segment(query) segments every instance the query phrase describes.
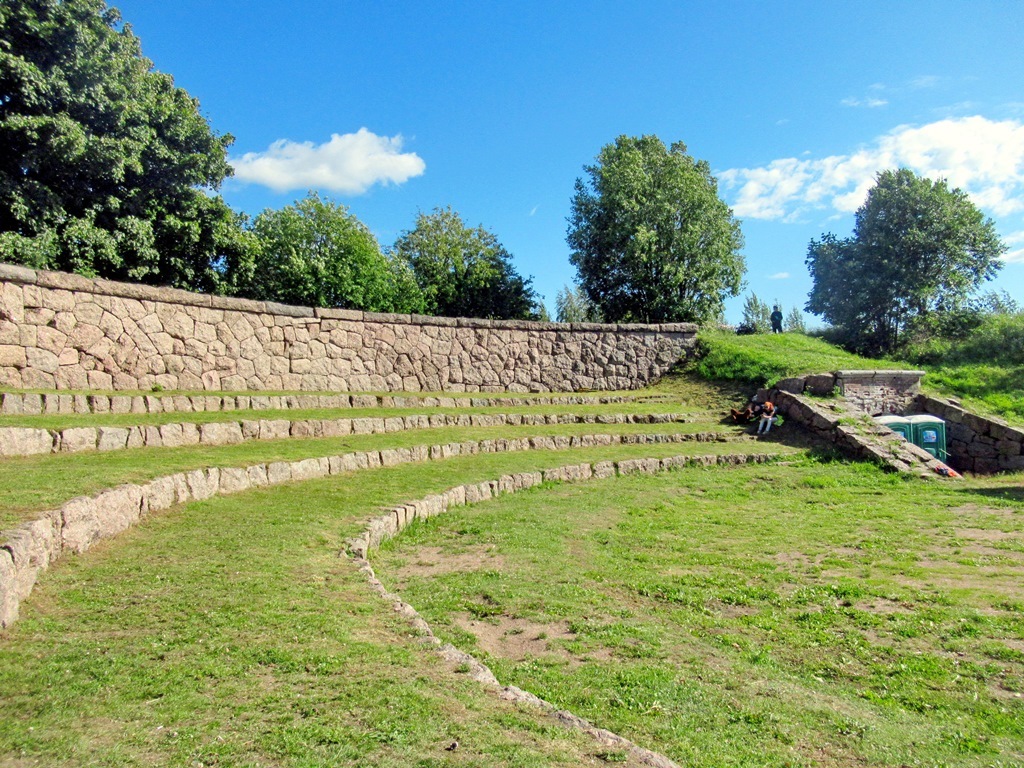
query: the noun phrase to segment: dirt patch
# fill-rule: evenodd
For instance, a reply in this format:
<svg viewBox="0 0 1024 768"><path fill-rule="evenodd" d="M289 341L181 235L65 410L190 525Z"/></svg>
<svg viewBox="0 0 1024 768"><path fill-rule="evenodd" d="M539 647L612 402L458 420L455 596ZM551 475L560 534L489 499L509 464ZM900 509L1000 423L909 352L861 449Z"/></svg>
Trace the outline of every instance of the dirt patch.
<svg viewBox="0 0 1024 768"><path fill-rule="evenodd" d="M444 574L488 570L502 570L505 565L504 559L492 546L482 546L454 553L439 547L425 547L415 551L414 560L396 571L397 578L404 581L413 578L427 578Z"/></svg>
<svg viewBox="0 0 1024 768"><path fill-rule="evenodd" d="M478 620L464 614L455 617L455 624L476 637L479 647L491 655L515 661L523 661L528 659L556 655L572 663L579 660L565 648L557 641L572 640L577 636L570 631L568 622L543 623L525 619L502 616L486 620ZM587 658L610 657L607 653L596 654L592 652L587 654Z"/></svg>
<svg viewBox="0 0 1024 768"><path fill-rule="evenodd" d="M994 529L968 528L959 528L954 530L954 536L959 539L964 539L981 542L998 542L1016 538L1017 534Z"/></svg>
<svg viewBox="0 0 1024 768"><path fill-rule="evenodd" d="M854 603L853 607L857 610L868 612L880 615L907 614L912 612L913 606L909 604L880 597L872 597L872 598Z"/></svg>

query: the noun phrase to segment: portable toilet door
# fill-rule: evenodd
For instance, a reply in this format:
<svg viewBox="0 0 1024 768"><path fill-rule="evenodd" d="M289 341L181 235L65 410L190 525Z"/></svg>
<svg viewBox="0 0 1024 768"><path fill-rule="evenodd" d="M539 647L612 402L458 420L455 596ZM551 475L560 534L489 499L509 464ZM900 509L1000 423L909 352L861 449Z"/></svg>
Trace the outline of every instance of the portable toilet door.
<svg viewBox="0 0 1024 768"><path fill-rule="evenodd" d="M922 414L907 417L912 427L913 435L912 442L940 460L945 461L948 455L946 448L946 437L945 422L941 419L932 415Z"/></svg>
<svg viewBox="0 0 1024 768"><path fill-rule="evenodd" d="M913 430L912 425L908 418L897 415L884 415L875 417L875 421L885 426L904 437L908 442L913 442Z"/></svg>

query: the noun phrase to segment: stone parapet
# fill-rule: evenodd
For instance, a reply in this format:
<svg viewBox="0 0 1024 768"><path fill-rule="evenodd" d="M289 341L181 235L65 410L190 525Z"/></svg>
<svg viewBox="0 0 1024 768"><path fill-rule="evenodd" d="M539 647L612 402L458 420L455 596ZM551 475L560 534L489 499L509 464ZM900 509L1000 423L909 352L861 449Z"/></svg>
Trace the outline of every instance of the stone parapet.
<svg viewBox="0 0 1024 768"><path fill-rule="evenodd" d="M62 430L49 430L25 427L0 427L0 457L8 457L89 451L110 451L141 448L229 445L242 442L299 438L323 438L454 427L523 427L553 424L648 424L683 423L688 420L685 414L573 414L496 413L486 414L444 414L436 413L399 416L310 419L245 419L198 423L184 422L151 425L70 427ZM725 433L694 433L693 439L707 441L725 437Z"/></svg>
<svg viewBox="0 0 1024 768"><path fill-rule="evenodd" d="M366 394L248 395L160 394L130 395L0 392L0 415L55 415L116 413L120 414L218 412L277 410L309 410L386 408L395 409L424 408L453 408L518 407L560 405L590 405L634 402L636 397L627 395L547 395L525 397L415 396Z"/></svg>
<svg viewBox="0 0 1024 768"><path fill-rule="evenodd" d="M527 392L636 389L657 380L694 346L696 327L689 324L643 325L554 324L528 321L430 317L302 307L192 293L176 289L129 284L0 264L0 386L19 389L72 390L298 391L335 392L372 391L489 392Z"/></svg>

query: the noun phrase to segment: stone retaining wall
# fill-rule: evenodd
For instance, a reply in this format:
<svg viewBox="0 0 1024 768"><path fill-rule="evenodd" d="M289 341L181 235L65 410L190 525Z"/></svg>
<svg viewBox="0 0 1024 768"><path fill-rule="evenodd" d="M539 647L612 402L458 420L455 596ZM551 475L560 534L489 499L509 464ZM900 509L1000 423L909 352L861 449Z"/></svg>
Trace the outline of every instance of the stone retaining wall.
<svg viewBox="0 0 1024 768"><path fill-rule="evenodd" d="M311 479L371 468L445 459L453 456L536 450L559 450L626 443L668 443L670 435L598 435L553 436L489 439L356 452L294 461L278 461L242 467L203 468L161 477L141 484L125 484L90 497L77 497L52 510L41 512L39 518L4 533L0 543L0 628L10 626L17 618L20 603L30 594L40 573L64 553L85 553L95 542L118 535L146 515L177 505L264 486Z"/></svg>
<svg viewBox="0 0 1024 768"><path fill-rule="evenodd" d="M876 423L865 413L844 408L839 401L816 401L803 395L779 390L771 390L764 395L776 404L781 414L799 424L820 440L833 445L844 454L856 460L873 461L890 470L906 473L931 474L944 465L923 449L905 440L888 428Z"/></svg>
<svg viewBox="0 0 1024 768"><path fill-rule="evenodd" d="M993 418L985 418L969 412L953 400L936 398L919 394L915 399L912 408L914 412L934 415L946 422L947 448L949 455L949 464L957 470L986 474L1002 471L1015 471L1024 470L1024 430Z"/></svg>
<svg viewBox="0 0 1024 768"><path fill-rule="evenodd" d="M837 390L848 402L868 414L902 414L912 403L919 392L924 371L890 370L840 370L834 372L782 379L775 385L775 389L793 394L805 393L816 396L828 396Z"/></svg>
<svg viewBox="0 0 1024 768"><path fill-rule="evenodd" d="M191 293L180 290L89 279L76 275L0 264L0 387L54 390L118 390L295 391L341 392L356 391L516 392L632 389L644 386L670 369L694 344L696 327L690 324L636 325L562 324L369 313L337 309L317 309Z"/></svg>

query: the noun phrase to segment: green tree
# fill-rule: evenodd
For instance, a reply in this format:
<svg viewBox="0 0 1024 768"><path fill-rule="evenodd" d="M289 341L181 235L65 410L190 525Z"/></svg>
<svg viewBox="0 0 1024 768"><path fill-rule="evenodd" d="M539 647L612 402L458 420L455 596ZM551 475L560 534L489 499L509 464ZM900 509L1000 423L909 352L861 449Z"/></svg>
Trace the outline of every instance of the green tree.
<svg viewBox="0 0 1024 768"><path fill-rule="evenodd" d="M153 71L151 62L142 56L139 41L102 0L6 0L0 4L0 259L34 266L205 291L227 290L231 274L244 269L251 242L241 229L242 221L221 199L210 194L231 171L225 154L232 137L216 135L199 112L198 102L173 84L171 76Z"/></svg>
<svg viewBox="0 0 1024 768"><path fill-rule="evenodd" d="M522 279L512 264L512 257L493 234L481 227L471 228L465 225L458 213L448 207L435 209L431 214L419 213L415 228L403 234L394 245L393 254L409 265L424 295L426 313L440 316L512 319L531 319L537 316L536 295L531 286L532 279Z"/></svg>
<svg viewBox="0 0 1024 768"><path fill-rule="evenodd" d="M603 321L600 312L589 300L584 292L579 287L565 285L556 295L555 303L557 321L567 323L576 322L599 323Z"/></svg>
<svg viewBox="0 0 1024 768"><path fill-rule="evenodd" d="M771 329L770 317L772 310L768 304L758 298L756 294L752 293L744 299L741 324L757 333L768 333Z"/></svg>
<svg viewBox="0 0 1024 768"><path fill-rule="evenodd" d="M806 324L802 313L799 308L794 306L787 314L784 321L785 332L794 333L806 334Z"/></svg>
<svg viewBox="0 0 1024 768"><path fill-rule="evenodd" d="M985 218L962 190L949 188L945 181L931 181L903 168L880 173L863 206L856 213L853 237L841 240L830 233L809 244L807 262L814 285L805 308L835 326L845 344L854 350L880 355L895 350L907 325L945 307L959 305L983 283L994 276L1001 266L999 256L1007 250L995 232L994 222Z"/></svg>
<svg viewBox="0 0 1024 768"><path fill-rule="evenodd" d="M740 250L743 244L739 223L717 193L717 182L705 161L698 161L687 154L685 144L676 141L668 150L657 136L621 137L602 148L594 165L584 167L589 179L576 181L567 237L581 288L608 322L641 322L706 321L721 313L724 298L739 295L745 266Z"/></svg>
<svg viewBox="0 0 1024 768"><path fill-rule="evenodd" d="M344 308L386 312L417 312L422 310L423 299L406 264L385 257L371 231L344 207L311 192L307 197L280 210L266 210L255 219L252 229L258 242L254 269L248 281L239 286L238 294L250 298L307 306Z"/></svg>

